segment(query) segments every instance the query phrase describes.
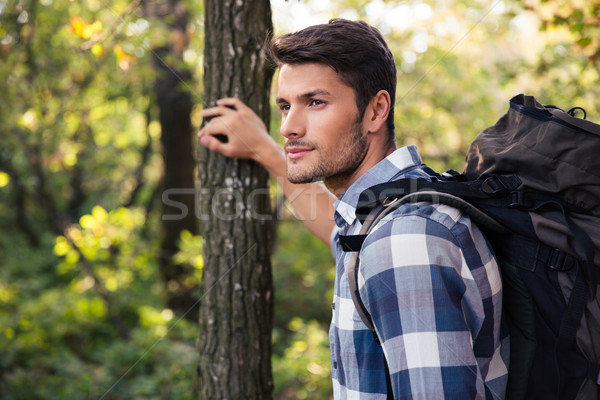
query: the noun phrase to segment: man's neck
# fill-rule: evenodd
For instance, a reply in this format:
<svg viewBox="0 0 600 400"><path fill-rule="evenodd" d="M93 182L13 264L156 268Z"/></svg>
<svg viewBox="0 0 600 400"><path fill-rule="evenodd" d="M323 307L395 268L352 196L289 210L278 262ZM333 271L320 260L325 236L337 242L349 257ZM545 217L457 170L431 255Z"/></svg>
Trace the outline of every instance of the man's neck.
<svg viewBox="0 0 600 400"><path fill-rule="evenodd" d="M325 179L324 183L328 190L338 198L357 180L369 170L396 150L396 145L392 142L390 145L377 152L368 152L367 155L359 167L350 173L336 176Z"/></svg>

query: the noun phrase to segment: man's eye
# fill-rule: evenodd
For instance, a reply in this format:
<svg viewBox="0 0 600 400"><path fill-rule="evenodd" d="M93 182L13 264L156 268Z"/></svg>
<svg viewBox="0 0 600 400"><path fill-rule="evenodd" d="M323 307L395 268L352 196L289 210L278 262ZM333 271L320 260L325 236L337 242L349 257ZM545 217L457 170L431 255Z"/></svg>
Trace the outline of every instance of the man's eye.
<svg viewBox="0 0 600 400"><path fill-rule="evenodd" d="M312 99L314 100L311 100L310 105L313 106L317 106L323 104L324 104L324 102L320 100L316 99Z"/></svg>
<svg viewBox="0 0 600 400"><path fill-rule="evenodd" d="M287 104L283 104L279 106L279 107L282 112L287 111L289 110L290 106Z"/></svg>

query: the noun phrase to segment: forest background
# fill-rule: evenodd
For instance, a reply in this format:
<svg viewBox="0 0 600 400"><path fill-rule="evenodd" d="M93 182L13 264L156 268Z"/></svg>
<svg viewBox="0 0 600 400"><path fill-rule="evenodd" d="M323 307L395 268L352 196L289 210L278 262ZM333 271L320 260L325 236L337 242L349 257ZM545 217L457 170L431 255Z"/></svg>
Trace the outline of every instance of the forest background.
<svg viewBox="0 0 600 400"><path fill-rule="evenodd" d="M184 136L182 145L196 155L194 133L201 126L204 10L202 1L42 0L0 0L0 398L5 399L196 399L198 289L202 275L202 239L194 229L182 230L177 237L164 238L165 143L161 130L165 66L179 78L171 93L185 93L191 100L189 107L192 135ZM565 108L584 107L590 120L600 122L600 5L584 0L546 1L442 1L272 0L275 35L289 32L336 17L364 19L381 29L395 55L399 73L396 106L397 144L417 144L427 164L438 170L461 169L467 147L477 133L494 122L508 109L508 100L517 93L533 94L543 103ZM327 247L309 234L272 189L273 204L280 204L272 259L275 293L273 352L274 397L278 399L325 399L331 396L328 331L335 265ZM271 133L278 141L279 111L272 106Z"/></svg>

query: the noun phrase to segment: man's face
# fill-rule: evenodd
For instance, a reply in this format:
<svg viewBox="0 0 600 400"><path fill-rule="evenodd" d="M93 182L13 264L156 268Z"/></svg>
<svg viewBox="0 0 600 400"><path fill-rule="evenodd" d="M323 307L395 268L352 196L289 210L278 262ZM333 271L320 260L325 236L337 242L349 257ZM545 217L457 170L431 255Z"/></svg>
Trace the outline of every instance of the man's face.
<svg viewBox="0 0 600 400"><path fill-rule="evenodd" d="M292 183L306 183L320 180L324 180L327 186L336 187L345 186L363 173L360 167L368 148L362 124L359 119L353 89L340 81L336 72L324 64L310 63L298 65L284 64L280 69L277 102L282 112L281 133L286 139L285 148L287 159L287 176Z"/></svg>

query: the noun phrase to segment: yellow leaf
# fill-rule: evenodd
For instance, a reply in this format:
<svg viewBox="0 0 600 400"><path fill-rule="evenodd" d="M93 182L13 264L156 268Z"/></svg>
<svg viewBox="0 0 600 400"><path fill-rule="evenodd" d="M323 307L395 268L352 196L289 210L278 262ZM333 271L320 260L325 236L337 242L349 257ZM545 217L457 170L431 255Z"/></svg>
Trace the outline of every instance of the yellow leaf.
<svg viewBox="0 0 600 400"><path fill-rule="evenodd" d="M91 49L92 54L93 54L98 57L102 55L103 54L103 50L101 45L97 43L93 45Z"/></svg>
<svg viewBox="0 0 600 400"><path fill-rule="evenodd" d="M100 32L102 28L102 24L100 21L96 21L92 24L89 24L84 27L83 32L83 36L86 40L87 39L91 38L94 34L96 34Z"/></svg>
<svg viewBox="0 0 600 400"><path fill-rule="evenodd" d="M71 22L71 31L77 36L84 39L89 39L95 34L99 33L102 29L102 23L99 21L95 21L94 23L90 24L82 18L78 16L72 16L70 20Z"/></svg>
<svg viewBox="0 0 600 400"><path fill-rule="evenodd" d="M75 35L79 37L84 38L84 30L89 24L79 16L73 16L70 18L71 24L71 30Z"/></svg>
<svg viewBox="0 0 600 400"><path fill-rule="evenodd" d="M7 173L3 172L0 171L0 188L7 186L10 181L10 177Z"/></svg>
<svg viewBox="0 0 600 400"><path fill-rule="evenodd" d="M78 163L77 162L78 158L77 159L77 154L72 152L69 152L64 156L63 161L64 165L70 167L71 167Z"/></svg>
<svg viewBox="0 0 600 400"><path fill-rule="evenodd" d="M64 237L60 236L55 239L54 253L58 256L63 256L67 254L71 249L71 247L67 240Z"/></svg>
<svg viewBox="0 0 600 400"><path fill-rule="evenodd" d="M106 289L110 291L114 291L118 289L119 286L116 277L112 276L109 276L105 281L105 285Z"/></svg>
<svg viewBox="0 0 600 400"><path fill-rule="evenodd" d="M102 207L98 205L95 205L92 209L92 214L98 222L102 223L106 221L108 216L108 214L106 210Z"/></svg>
<svg viewBox="0 0 600 400"><path fill-rule="evenodd" d="M97 227L97 223L95 219L92 215L86 214L81 217L79 222L82 228L85 229L89 230L93 230L96 225Z"/></svg>

